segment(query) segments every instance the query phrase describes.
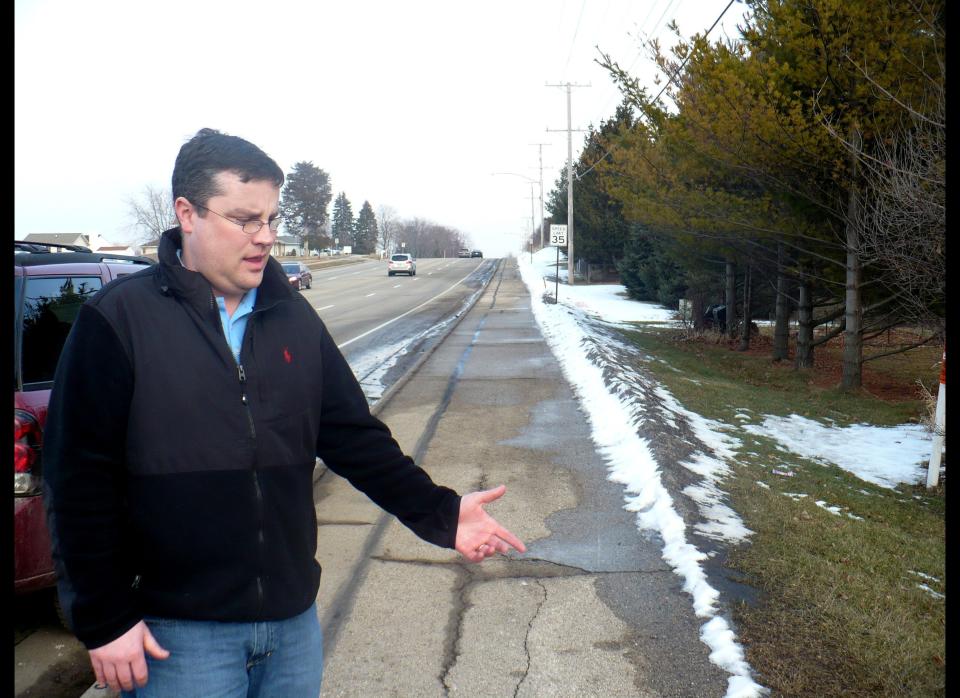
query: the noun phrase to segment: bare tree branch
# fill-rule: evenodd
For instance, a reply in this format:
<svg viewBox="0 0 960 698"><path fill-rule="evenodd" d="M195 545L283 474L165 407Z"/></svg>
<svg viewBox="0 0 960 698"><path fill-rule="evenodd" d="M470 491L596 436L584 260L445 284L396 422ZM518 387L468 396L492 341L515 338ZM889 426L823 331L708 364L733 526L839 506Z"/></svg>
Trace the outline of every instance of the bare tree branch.
<svg viewBox="0 0 960 698"><path fill-rule="evenodd" d="M168 191L148 185L146 185L140 197L132 197L127 200L128 210L131 221L131 227L137 232L136 242L148 242L160 237L164 231L177 225L177 220L173 205L172 198Z"/></svg>

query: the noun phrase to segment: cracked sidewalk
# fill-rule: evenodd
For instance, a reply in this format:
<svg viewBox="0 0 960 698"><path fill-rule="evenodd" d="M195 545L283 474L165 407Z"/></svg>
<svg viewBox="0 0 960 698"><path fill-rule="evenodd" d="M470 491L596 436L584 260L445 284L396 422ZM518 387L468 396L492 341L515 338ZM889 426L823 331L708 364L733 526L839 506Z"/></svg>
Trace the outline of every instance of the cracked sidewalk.
<svg viewBox="0 0 960 698"><path fill-rule="evenodd" d="M319 559L323 567L319 603L326 648L323 696L723 696L728 675L710 663L688 595L660 557L662 542L637 531L633 515L623 509L623 489L609 480L578 406L532 316L529 296L512 260L505 260L503 269L458 327L380 413L408 454L421 447L420 463L436 481L464 492L506 483L508 492L488 510L527 544L528 554L494 558L476 566L464 562L455 553L425 544L336 476L327 473L315 486L319 525Z"/></svg>

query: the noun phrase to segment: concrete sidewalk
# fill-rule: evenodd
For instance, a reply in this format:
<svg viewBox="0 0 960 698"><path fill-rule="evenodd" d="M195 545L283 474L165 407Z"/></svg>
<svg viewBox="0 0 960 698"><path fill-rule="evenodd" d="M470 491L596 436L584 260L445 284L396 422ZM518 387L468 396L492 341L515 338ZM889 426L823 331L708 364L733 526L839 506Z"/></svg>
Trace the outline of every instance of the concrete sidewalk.
<svg viewBox="0 0 960 698"><path fill-rule="evenodd" d="M456 329L379 413L402 445L439 482L463 492L507 484L507 494L487 510L527 544L528 552L471 566L454 553L425 544L330 472L316 484L320 561L324 569L319 598L326 650L323 696L723 696L729 676L709 662L689 597L660 557L661 541L643 537L624 508L622 486L611 483L572 393L542 337L530 309L530 298L512 258Z"/></svg>

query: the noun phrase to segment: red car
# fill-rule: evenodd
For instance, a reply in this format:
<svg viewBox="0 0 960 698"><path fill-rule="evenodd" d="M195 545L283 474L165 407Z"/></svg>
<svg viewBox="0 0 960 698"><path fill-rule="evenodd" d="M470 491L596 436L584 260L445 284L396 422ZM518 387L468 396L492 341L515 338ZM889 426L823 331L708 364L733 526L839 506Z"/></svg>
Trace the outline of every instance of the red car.
<svg viewBox="0 0 960 698"><path fill-rule="evenodd" d="M307 266L301 262L282 262L282 267L291 285L297 290L310 289L312 285L312 274Z"/></svg>
<svg viewBox="0 0 960 698"><path fill-rule="evenodd" d="M64 342L82 303L109 282L122 275L135 272L154 262L149 258L93 253L83 247L15 242L14 269L15 322L14 343L15 381L14 404L14 586L16 594L55 585L55 575L42 495L43 434L54 373ZM68 251L54 253L50 249L64 249Z"/></svg>

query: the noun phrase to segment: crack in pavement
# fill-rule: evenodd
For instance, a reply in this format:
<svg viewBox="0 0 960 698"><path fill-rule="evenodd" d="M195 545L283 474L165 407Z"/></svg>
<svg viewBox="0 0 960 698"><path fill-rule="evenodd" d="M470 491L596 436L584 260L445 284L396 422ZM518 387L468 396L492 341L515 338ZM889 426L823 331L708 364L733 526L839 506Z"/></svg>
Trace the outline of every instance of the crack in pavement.
<svg viewBox="0 0 960 698"><path fill-rule="evenodd" d="M452 565L458 569L457 587L453 590L455 594L455 599L450 611L444 643L443 660L439 679L444 691L444 696L449 696L451 688L448 682L450 673L460 654L464 618L466 613L472 606L467 599L470 589L474 583L468 570L461 563Z"/></svg>
<svg viewBox="0 0 960 698"><path fill-rule="evenodd" d="M607 570L593 570L557 562L542 558L516 558L512 557L492 558L484 563L488 567L475 567L473 563L467 563L457 560L435 560L411 558L399 558L382 555L371 555L370 559L382 562L405 565L429 567L452 567L461 569L471 577L471 584L506 579L530 579L564 577L597 576L605 576L631 574L674 574L669 567L654 569ZM498 569L491 569L495 564Z"/></svg>
<svg viewBox="0 0 960 698"><path fill-rule="evenodd" d="M539 615L547 600L548 594L546 586L537 578L536 583L543 591L543 596L528 624L527 630L524 640L524 650L526 655L527 663L522 676L514 691L514 698L517 698L521 687L529 675L531 660L529 646L529 639L533 624Z"/></svg>

